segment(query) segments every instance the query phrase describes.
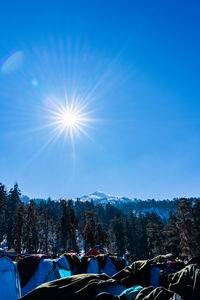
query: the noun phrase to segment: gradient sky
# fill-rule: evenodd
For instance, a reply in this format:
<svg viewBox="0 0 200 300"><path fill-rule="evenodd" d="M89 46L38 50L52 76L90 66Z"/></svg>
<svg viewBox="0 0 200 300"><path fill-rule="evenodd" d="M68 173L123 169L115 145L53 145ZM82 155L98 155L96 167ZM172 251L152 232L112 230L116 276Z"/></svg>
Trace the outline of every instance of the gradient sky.
<svg viewBox="0 0 200 300"><path fill-rule="evenodd" d="M1 3L0 18L0 179L9 189L17 181L23 193L31 197L50 197L54 199L64 197L76 197L99 190L116 195L129 196L144 199L149 198L162 199L185 196L200 196L200 12L200 1L171 0L163 1L115 1L111 0L71 1L12 1ZM80 133L74 136L74 145L62 135L51 141L54 127L45 127L47 121L50 98L60 102L64 101L67 92L68 99L78 98L80 102L87 103L85 110L93 121L89 123L90 127L85 128L89 137Z"/></svg>

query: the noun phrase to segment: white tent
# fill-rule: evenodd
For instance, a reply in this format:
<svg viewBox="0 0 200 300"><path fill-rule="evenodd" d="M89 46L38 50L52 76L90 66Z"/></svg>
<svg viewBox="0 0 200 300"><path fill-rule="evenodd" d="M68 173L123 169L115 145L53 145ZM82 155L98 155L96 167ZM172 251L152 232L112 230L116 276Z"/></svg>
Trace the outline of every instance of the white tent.
<svg viewBox="0 0 200 300"><path fill-rule="evenodd" d="M0 299L3 300L17 300L20 296L21 298L21 292L19 276L16 266L16 264L12 260L7 257L3 257L1 258L0 259Z"/></svg>

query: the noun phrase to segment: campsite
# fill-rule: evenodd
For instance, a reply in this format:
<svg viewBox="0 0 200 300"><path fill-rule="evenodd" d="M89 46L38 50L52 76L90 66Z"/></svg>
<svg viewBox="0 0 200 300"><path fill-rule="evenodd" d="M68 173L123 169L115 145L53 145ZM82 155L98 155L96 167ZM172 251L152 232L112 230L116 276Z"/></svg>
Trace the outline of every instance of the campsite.
<svg viewBox="0 0 200 300"><path fill-rule="evenodd" d="M10 0L1 2L0 11L0 237L0 300L200 300L200 87L200 0L72 0Z"/></svg>
<svg viewBox="0 0 200 300"><path fill-rule="evenodd" d="M170 255L161 255L152 259L130 262L125 259L102 254L94 249L89 249L91 250L80 259L76 253L67 253L56 259L52 259L48 258L44 255L35 254L24 257L17 256L18 263L11 260L8 255L3 256L0 260L1 296L1 300L14 300L21 299L25 300L56 299L79 299L88 300L97 299L101 300L105 299L151 299L183 299L187 300L192 299L199 299L200 295L199 285L200 279L200 274L199 270L200 262L200 257L194 259L186 263Z"/></svg>

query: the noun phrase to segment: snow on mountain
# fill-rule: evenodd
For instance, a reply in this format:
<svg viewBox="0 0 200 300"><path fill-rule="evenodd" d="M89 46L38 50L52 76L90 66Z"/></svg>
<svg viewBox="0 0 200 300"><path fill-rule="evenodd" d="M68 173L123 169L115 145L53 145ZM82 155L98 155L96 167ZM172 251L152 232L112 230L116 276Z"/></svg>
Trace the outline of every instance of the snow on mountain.
<svg viewBox="0 0 200 300"><path fill-rule="evenodd" d="M95 205L101 203L103 206L109 203L114 206L119 208L120 209L125 213L129 213L131 206L133 209L133 213L136 213L136 215L151 213L153 212L159 215L163 220L167 220L169 218L170 212L175 212L175 208L171 206L171 201L167 200L159 201L158 202L154 200L145 201L131 198L118 196L114 196L109 194L106 194L101 191L97 191L88 195L85 195L80 198L80 201L89 201L93 200ZM165 207L162 207L164 204L165 203Z"/></svg>
<svg viewBox="0 0 200 300"><path fill-rule="evenodd" d="M96 203L107 203L109 202L110 204L118 202L125 202L125 203L134 201L138 201L140 200L125 197L115 196L108 194L106 194L100 191L97 191L88 195L85 195L80 198L81 201L89 201L93 200Z"/></svg>
<svg viewBox="0 0 200 300"><path fill-rule="evenodd" d="M101 191L96 191L96 192L80 197L79 200L84 202L93 200L94 204L96 205L100 203L104 206L109 203L114 206L121 210L126 214L130 213L130 209L137 215L151 213L153 212L157 214L163 219L165 219L165 220L169 218L170 212L174 213L176 211L176 207L174 206L172 201L166 200L161 201L149 200L140 200L133 198L119 196L115 196L108 194L105 193ZM31 200L28 196L22 196L21 199L24 203L29 204L27 203ZM31 199L33 200L38 203L42 201L45 201L45 199ZM71 199L75 201L78 200L76 199L78 198ZM56 201L60 201L58 200L53 200Z"/></svg>

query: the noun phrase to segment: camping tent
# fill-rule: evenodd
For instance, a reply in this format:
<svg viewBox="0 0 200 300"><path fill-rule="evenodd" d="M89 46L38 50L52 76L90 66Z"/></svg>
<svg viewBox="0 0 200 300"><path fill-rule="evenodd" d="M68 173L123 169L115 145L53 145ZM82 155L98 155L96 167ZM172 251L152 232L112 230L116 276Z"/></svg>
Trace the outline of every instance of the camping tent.
<svg viewBox="0 0 200 300"><path fill-rule="evenodd" d="M100 253L100 252L93 248L92 248L83 256L96 256L102 253Z"/></svg>
<svg viewBox="0 0 200 300"><path fill-rule="evenodd" d="M0 299L3 300L17 300L20 296L21 298L21 290L20 286L19 275L16 267L16 263L12 262L12 260L7 257L3 257L1 258L0 259Z"/></svg>
<svg viewBox="0 0 200 300"><path fill-rule="evenodd" d="M40 261L37 269L26 285L22 288L22 296L23 296L41 284L47 282L61 278L71 276L71 272L70 267L68 262L64 256L54 260L52 259L41 259Z"/></svg>

